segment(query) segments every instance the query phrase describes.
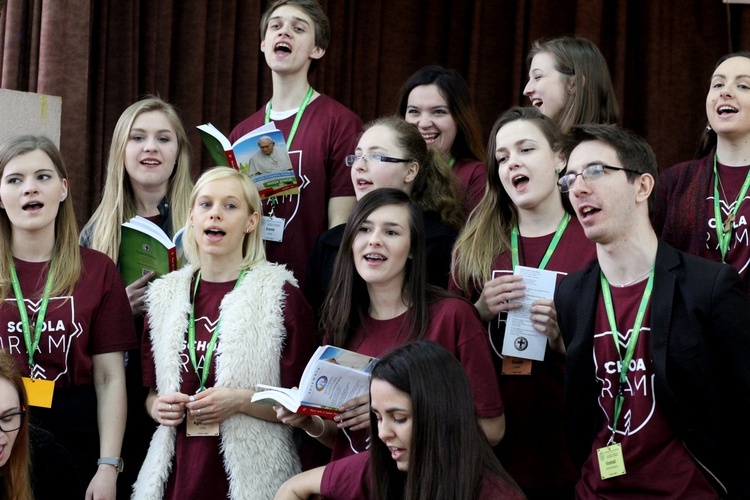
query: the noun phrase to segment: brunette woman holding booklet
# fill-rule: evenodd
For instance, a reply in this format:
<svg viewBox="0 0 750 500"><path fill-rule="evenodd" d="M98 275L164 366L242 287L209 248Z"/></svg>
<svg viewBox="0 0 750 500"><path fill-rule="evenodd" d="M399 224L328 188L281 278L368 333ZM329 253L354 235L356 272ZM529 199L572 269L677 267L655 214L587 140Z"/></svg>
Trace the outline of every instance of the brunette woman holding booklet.
<svg viewBox="0 0 750 500"><path fill-rule="evenodd" d="M370 425L377 434L369 451L337 460L325 466L302 473L285 482L275 496L275 500L296 500L319 494L331 500L356 499L389 499L473 500L490 499L521 500L524 495L494 455L476 419L472 385L461 365L451 353L435 342L419 341L406 344L393 350L373 367L369 398L371 410L369 414Z"/></svg>
<svg viewBox="0 0 750 500"><path fill-rule="evenodd" d="M322 314L325 342L377 358L407 342L423 339L435 340L454 354L469 375L474 392L477 415L488 440L493 444L499 442L504 432L504 408L492 367L489 347L481 320L470 303L426 283L424 230L421 208L402 189L382 188L371 192L358 201L346 224L331 283L336 283L326 297ZM368 449L370 429L368 395L346 402L342 407L350 409L331 420L318 422L308 416L292 414L283 408L276 410L280 420L299 427L333 447L333 460Z"/></svg>

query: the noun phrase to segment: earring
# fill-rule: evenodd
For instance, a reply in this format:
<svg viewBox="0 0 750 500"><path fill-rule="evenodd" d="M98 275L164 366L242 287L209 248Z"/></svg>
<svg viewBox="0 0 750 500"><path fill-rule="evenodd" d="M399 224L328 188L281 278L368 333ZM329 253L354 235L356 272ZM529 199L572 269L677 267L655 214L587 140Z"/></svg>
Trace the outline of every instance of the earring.
<svg viewBox="0 0 750 500"><path fill-rule="evenodd" d="M712 128L709 124L707 127L706 125L706 130L707 132L711 132L712 130Z"/></svg>
<svg viewBox="0 0 750 500"><path fill-rule="evenodd" d="M251 233L250 232L250 228L247 228L245 232L247 234Z"/></svg>
<svg viewBox="0 0 750 500"><path fill-rule="evenodd" d="M558 174L561 173L562 169L561 167L558 167L555 169Z"/></svg>

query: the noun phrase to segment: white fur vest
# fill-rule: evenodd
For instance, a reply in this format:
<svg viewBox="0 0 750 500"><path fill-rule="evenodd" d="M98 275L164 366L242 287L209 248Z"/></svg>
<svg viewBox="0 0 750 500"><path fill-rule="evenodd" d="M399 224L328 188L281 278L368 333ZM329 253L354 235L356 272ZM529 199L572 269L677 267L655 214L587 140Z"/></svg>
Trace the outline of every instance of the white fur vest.
<svg viewBox="0 0 750 500"><path fill-rule="evenodd" d="M221 332L215 358L216 386L245 389L252 389L256 383L280 384L279 362L285 337L283 284L287 281L297 286L294 276L282 266L262 262L249 269L240 286L225 296L221 303ZM281 483L301 470L292 439L291 429L281 424L269 422L242 414L235 414L220 424L221 452L229 481L230 499L272 499ZM179 392L182 378L179 356L187 329L190 306L190 282L195 268L188 266L153 282L147 293L151 342L156 371L157 393ZM133 488L133 499L158 500L162 498L175 454L175 427L159 426L154 434L146 457Z"/></svg>

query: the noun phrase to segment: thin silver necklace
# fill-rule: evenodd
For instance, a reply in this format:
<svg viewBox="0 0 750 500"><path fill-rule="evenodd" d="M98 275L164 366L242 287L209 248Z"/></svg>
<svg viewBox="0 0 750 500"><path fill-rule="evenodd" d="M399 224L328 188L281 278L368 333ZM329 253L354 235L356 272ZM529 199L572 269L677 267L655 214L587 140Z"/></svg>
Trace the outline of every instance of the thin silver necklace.
<svg viewBox="0 0 750 500"><path fill-rule="evenodd" d="M610 285L619 288L623 288L634 284L644 279L651 273L651 269L649 269L646 273L625 284L622 284L622 285L610 283Z"/></svg>

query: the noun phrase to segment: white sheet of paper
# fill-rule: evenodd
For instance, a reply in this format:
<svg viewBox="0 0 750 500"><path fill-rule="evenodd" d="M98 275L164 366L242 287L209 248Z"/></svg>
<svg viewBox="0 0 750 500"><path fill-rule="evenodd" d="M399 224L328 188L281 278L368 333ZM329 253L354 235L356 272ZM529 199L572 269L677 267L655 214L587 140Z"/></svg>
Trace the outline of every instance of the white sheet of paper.
<svg viewBox="0 0 750 500"><path fill-rule="evenodd" d="M557 276L557 272L517 265L513 274L523 276L523 281L526 286L524 298L520 301L524 307L514 310L508 311L504 338L503 343L502 354L512 356L540 361L544 359L547 342L547 337L533 328L530 318L530 308L533 302L542 299L553 299Z"/></svg>

